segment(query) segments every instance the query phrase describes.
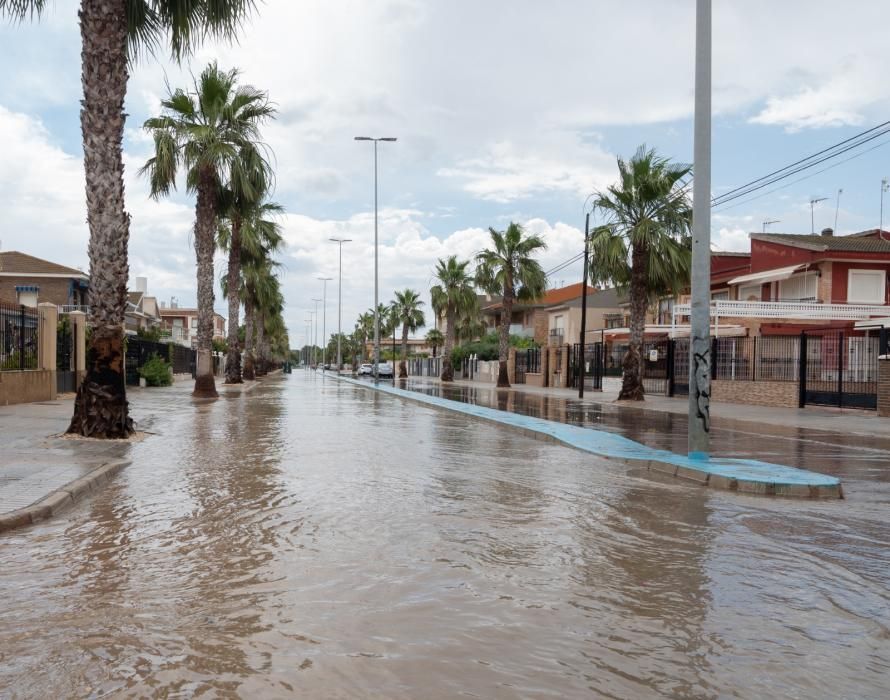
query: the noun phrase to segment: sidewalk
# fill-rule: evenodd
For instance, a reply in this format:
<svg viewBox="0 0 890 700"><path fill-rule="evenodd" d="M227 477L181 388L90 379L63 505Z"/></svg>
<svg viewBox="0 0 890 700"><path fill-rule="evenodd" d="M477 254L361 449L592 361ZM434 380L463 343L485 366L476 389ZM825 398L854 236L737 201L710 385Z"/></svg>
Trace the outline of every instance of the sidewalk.
<svg viewBox="0 0 890 700"><path fill-rule="evenodd" d="M750 423L760 426L797 428L808 431L841 433L846 436L859 435L886 440L890 448L890 418L880 418L875 411L821 407L809 407L802 409L758 406L713 401L711 405L711 416L714 427L726 427L727 422L736 428L738 423ZM644 402L618 402L619 380L605 377L604 391L599 392L586 389L584 399L578 399L578 389L542 388L519 384L512 385L511 390L531 395L550 396L582 405L590 405L617 412L649 412L666 413L685 416L689 410L687 397L669 397L657 395L647 395ZM467 380L456 380L453 385L481 389L495 389L493 384ZM422 377L411 377L419 381L438 383L438 378Z"/></svg>
<svg viewBox="0 0 890 700"><path fill-rule="evenodd" d="M62 437L69 424L73 411L73 393L55 401L0 406L0 423L4 440L0 472L0 532L45 518L59 512L90 491L103 485L107 479L129 464L133 441L113 441L82 440ZM146 431L145 440L152 440L151 427L159 415L193 405L190 396L193 385L192 378L177 378L172 387L144 389L128 387L131 415L136 422L137 431ZM242 385L225 386L221 379L216 387L221 397L236 395L249 391L260 382L248 382Z"/></svg>

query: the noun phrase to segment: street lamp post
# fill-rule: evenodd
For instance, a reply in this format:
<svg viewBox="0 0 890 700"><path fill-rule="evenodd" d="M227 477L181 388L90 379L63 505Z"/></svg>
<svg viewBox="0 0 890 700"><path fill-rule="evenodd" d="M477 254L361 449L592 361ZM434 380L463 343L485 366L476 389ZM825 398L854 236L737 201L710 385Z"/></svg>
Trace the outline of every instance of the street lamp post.
<svg viewBox="0 0 890 700"><path fill-rule="evenodd" d="M379 382L379 369L380 350L379 323L380 323L378 306L379 302L378 297L379 286L378 271L378 196L377 173L378 168L377 145L379 141L394 142L398 139L394 137L374 137L358 136L353 139L359 141L372 141L374 145L374 281L374 365L374 378L375 384Z"/></svg>
<svg viewBox="0 0 890 700"><path fill-rule="evenodd" d="M585 351L586 335L587 292L589 249L589 225L590 213L587 212L585 218L584 241L584 255L582 279L582 302L580 344L579 385L579 398L584 398L585 369L586 355Z"/></svg>
<svg viewBox="0 0 890 700"><path fill-rule="evenodd" d="M883 178L881 182L880 201L880 211L879 234L879 238L884 241L883 230L883 207L884 193L890 189L890 183L887 178Z"/></svg>
<svg viewBox="0 0 890 700"><path fill-rule="evenodd" d="M314 318L313 343L313 363L317 372L317 358L316 349L318 346L318 335L317 330L318 322L318 304L323 299L313 298L310 300L315 303Z"/></svg>
<svg viewBox="0 0 890 700"><path fill-rule="evenodd" d="M688 452L690 457L707 458L709 451L711 363L716 359L711 357L710 338L710 253L711 145L711 0L696 0L695 93L694 134L693 229L691 291L688 432Z"/></svg>
<svg viewBox="0 0 890 700"><path fill-rule="evenodd" d="M352 239L338 238L330 238L329 240L338 243L339 253L338 293L338 326L337 349L337 374L339 374L342 368L341 342L342 336L341 322L342 306L342 243L351 242Z"/></svg>
<svg viewBox="0 0 890 700"><path fill-rule="evenodd" d="M322 329L322 343L326 343L322 347L322 370L325 371L326 357L326 351L327 347L326 340L326 282L332 280L332 278L320 277L316 278L323 282L323 295L322 304L323 312L322 316L323 320Z"/></svg>

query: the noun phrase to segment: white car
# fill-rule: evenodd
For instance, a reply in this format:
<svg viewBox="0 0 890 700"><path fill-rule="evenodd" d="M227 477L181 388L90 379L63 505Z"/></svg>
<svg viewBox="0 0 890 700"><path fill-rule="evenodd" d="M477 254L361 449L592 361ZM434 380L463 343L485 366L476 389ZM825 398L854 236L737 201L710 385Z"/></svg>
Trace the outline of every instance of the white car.
<svg viewBox="0 0 890 700"><path fill-rule="evenodd" d="M373 375L373 365L369 363L364 363L360 365L358 371L358 375Z"/></svg>

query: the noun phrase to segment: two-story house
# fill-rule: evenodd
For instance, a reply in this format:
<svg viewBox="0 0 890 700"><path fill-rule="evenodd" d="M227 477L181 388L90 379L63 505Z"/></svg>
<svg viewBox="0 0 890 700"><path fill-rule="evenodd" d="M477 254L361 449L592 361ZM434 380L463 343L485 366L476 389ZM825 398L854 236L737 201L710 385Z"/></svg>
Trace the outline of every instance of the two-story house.
<svg viewBox="0 0 890 700"><path fill-rule="evenodd" d="M173 341L188 347L193 347L197 344L198 312L197 308L180 308L176 302L172 302L169 308L162 301L159 311L163 329L169 332ZM222 341L226 338L225 318L218 313L214 312L214 322L213 339Z"/></svg>

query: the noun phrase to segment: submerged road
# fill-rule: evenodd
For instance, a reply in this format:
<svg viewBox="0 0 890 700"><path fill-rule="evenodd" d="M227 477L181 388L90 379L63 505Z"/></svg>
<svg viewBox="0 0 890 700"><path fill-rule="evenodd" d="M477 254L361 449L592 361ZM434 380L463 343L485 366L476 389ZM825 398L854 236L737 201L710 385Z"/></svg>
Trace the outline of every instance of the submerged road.
<svg viewBox="0 0 890 700"><path fill-rule="evenodd" d="M134 392L133 413L153 435L127 448L133 463L102 491L51 521L0 536L0 697L384 697L388 698L523 697L869 698L890 695L890 491L880 445L836 449L815 469L844 477L847 501L811 501L750 497L663 479L491 424L300 371L212 403L192 404L185 389ZM660 427L609 416L605 426L658 443ZM792 435L765 446L760 448L794 451ZM752 442L740 432L725 439Z"/></svg>

